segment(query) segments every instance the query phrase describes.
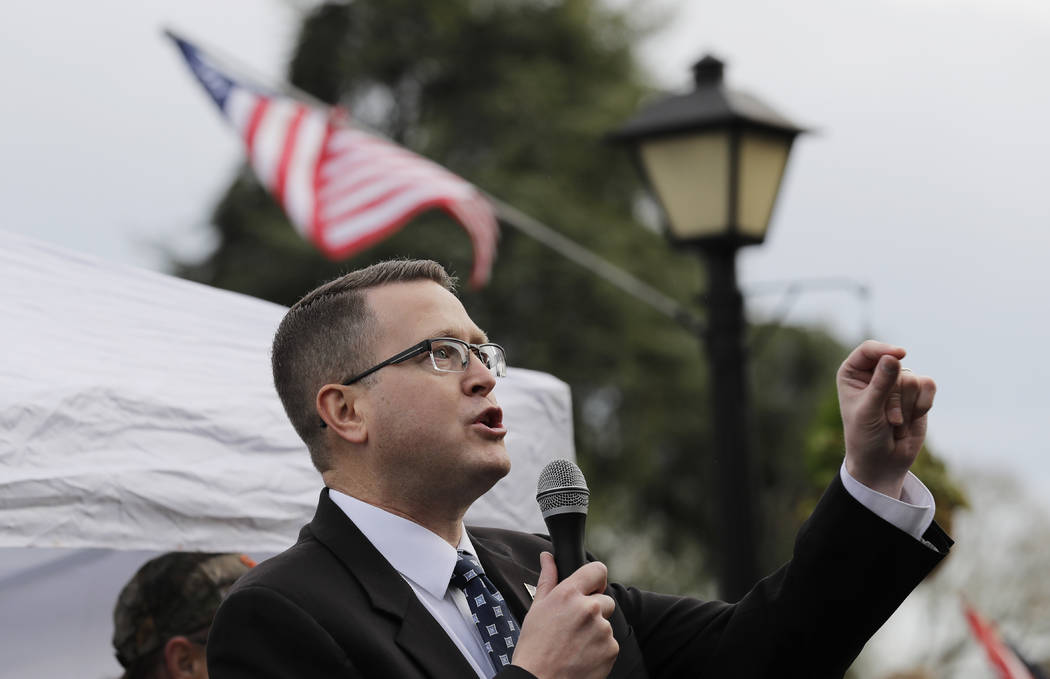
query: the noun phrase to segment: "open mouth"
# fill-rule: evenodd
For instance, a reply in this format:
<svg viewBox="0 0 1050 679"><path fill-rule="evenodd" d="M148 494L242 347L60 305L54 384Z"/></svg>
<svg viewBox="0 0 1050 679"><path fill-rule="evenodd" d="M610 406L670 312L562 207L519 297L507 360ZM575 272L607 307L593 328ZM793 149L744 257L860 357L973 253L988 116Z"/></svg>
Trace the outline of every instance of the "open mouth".
<svg viewBox="0 0 1050 679"><path fill-rule="evenodd" d="M496 406L485 410L474 420L474 423L483 425L491 429L502 429L502 410Z"/></svg>

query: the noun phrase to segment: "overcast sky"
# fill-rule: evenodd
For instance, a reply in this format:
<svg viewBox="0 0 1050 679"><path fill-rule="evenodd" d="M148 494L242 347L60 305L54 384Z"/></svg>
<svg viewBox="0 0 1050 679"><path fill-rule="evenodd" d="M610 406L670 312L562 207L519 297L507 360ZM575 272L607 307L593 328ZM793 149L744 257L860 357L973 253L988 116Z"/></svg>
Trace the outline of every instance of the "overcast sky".
<svg viewBox="0 0 1050 679"><path fill-rule="evenodd" d="M742 272L746 284L816 278L848 278L872 290L869 312L848 292L811 292L793 308L788 321L824 323L851 344L869 321L876 336L909 348L908 367L935 376L940 388L931 423L930 443L959 469L1003 467L1022 479L1032 494L1044 499L1050 486L1050 450L1043 428L1050 375L1046 290L1050 290L1050 201L1047 197L1050 106L1050 6L1041 0L838 0L680 2L661 0L642 7L678 7L678 16L641 53L661 86L688 88L691 64L707 50L726 60L729 85L756 94L800 123L820 131L797 142L767 243L744 254ZM8 8L0 25L0 59L4 100L0 108L0 192L4 227L120 264L161 268L160 248L199 253L206 244L206 219L242 156L239 145L160 32L165 24L236 57L265 76L280 77L296 26L296 3L276 0L68 0L58 3L18 3ZM768 314L776 298L752 299L754 315Z"/></svg>
<svg viewBox="0 0 1050 679"><path fill-rule="evenodd" d="M1050 340L1046 295L1050 287L1050 201L1047 197L1050 103L1046 72L1050 59L1050 4L1017 0L995 2L922 0L843 2L682 2L678 19L644 54L668 85L687 85L687 65L707 49L728 61L728 83L758 95L819 133L798 140L767 243L745 254L742 274L746 281L789 280L804 277L850 277L871 288L871 324L877 336L910 349L906 365L935 377L940 385L929 437L934 448L952 461L1013 469L1042 497L1050 486L1050 459L1044 428L1050 370L1045 357ZM854 295L825 292L805 295L789 319L824 321L846 339L856 339L864 324Z"/></svg>
<svg viewBox="0 0 1050 679"><path fill-rule="evenodd" d="M741 273L746 284L814 278L846 278L868 286L873 296L867 309L848 291L814 291L801 296L787 320L824 323L852 343L869 320L876 336L909 348L908 366L936 377L940 388L931 425L930 442L949 460L1011 468L1039 492L1050 486L1050 462L1042 425L1050 367L1043 358L1050 339L1044 296L1050 282L1045 256L1050 242L1050 206L1044 186L1048 177L1050 100L1045 71L1050 61L1050 6L1031 0L949 2L937 0L670 2L643 3L644 8L677 10L677 18L643 48L643 57L661 87L689 87L691 63L708 50L726 60L729 86L750 91L816 132L797 141L767 244L744 253ZM160 268L162 248L198 253L206 244L206 219L241 157L241 148L160 32L166 24L233 56L265 76L280 77L295 32L297 3L274 0L100 1L85 3L21 3L0 22L0 50L5 98L0 136L0 179L6 227L119 263ZM765 296L751 300L756 317L769 313L777 298Z"/></svg>

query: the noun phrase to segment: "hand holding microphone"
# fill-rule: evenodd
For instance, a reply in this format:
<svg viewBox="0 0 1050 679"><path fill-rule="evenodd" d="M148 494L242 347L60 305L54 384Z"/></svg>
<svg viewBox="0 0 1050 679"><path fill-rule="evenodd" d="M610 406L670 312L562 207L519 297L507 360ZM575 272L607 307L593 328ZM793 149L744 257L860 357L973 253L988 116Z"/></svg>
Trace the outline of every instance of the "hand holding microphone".
<svg viewBox="0 0 1050 679"><path fill-rule="evenodd" d="M542 679L598 679L607 677L620 650L608 620L615 610L615 600L604 594L607 584L607 568L600 562L586 562L583 539L589 494L583 475L575 464L567 460L554 460L545 467L539 478L537 500L551 536L554 554L541 554L541 571L533 604L525 618L512 662Z"/></svg>

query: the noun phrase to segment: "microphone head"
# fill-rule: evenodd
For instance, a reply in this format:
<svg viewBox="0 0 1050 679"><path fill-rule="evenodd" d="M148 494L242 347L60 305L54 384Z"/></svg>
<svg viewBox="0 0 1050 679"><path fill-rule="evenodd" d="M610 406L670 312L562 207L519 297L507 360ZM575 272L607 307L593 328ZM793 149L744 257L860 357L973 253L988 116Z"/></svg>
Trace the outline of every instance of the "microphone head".
<svg viewBox="0 0 1050 679"><path fill-rule="evenodd" d="M578 466L570 460L556 459L548 463L542 470L538 478L536 498L543 518L564 513L587 513L589 502L589 491L584 477Z"/></svg>

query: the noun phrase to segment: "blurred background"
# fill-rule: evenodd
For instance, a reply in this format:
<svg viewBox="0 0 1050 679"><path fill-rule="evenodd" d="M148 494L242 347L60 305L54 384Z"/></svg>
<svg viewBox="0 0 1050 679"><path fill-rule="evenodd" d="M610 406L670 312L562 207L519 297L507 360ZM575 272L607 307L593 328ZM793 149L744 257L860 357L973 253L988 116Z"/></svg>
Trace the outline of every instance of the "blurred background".
<svg viewBox="0 0 1050 679"><path fill-rule="evenodd" d="M768 571L789 558L793 534L842 460L834 372L850 347L869 335L907 347L906 367L935 377L940 388L918 474L937 495L939 516L959 542L947 561L870 644L851 672L857 678L996 676L962 619L960 593L992 620L1031 661L1050 661L1050 551L1050 457L1041 422L1050 375L1045 293L1050 287L1050 202L1045 198L1050 118L1050 6L1030 0L876 0L864 2L458 0L440 3L364 0L341 3L265 0L106 1L9 6L0 27L5 96L0 141L4 228L118 264L150 268L285 304L342 271L395 255L434 257L466 279L472 251L462 229L441 212L424 213L390 239L345 262L328 262L298 235L245 165L243 148L160 31L166 26L235 59L269 82L287 81L350 114L587 247L704 317L705 274L697 256L668 247L629 155L603 138L659 94L692 89L691 65L708 52L725 61L728 85L757 95L811 132L794 145L766 241L742 251L739 267L753 342L749 366L761 565ZM513 365L553 373L572 387L577 456L594 492L588 546L609 562L614 579L656 589L710 596L716 591L715 529L727 510L712 500L712 391L702 345L692 333L512 228L504 227L491 284L462 296L473 318L507 349Z"/></svg>

